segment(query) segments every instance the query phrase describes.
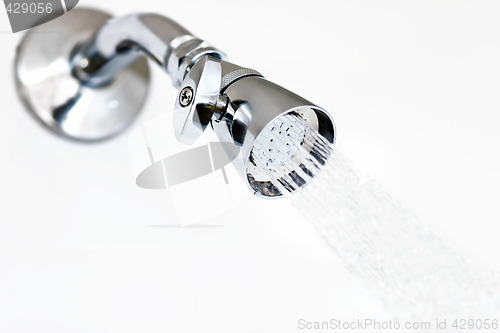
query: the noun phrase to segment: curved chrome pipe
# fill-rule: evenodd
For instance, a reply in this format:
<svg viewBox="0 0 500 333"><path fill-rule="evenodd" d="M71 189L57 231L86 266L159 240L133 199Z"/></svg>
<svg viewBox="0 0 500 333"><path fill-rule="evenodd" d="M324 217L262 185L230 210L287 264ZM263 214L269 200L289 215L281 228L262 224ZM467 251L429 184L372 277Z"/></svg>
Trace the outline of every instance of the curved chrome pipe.
<svg viewBox="0 0 500 333"><path fill-rule="evenodd" d="M112 19L101 28L90 41L76 47L72 59L73 74L84 84L92 86L99 86L107 84L119 73L143 55L147 55L164 69L172 77L174 85L177 89L191 66L201 57L205 55L210 55L219 59L226 59L225 54L193 35L186 29L174 21L164 16L152 13L140 13Z"/></svg>

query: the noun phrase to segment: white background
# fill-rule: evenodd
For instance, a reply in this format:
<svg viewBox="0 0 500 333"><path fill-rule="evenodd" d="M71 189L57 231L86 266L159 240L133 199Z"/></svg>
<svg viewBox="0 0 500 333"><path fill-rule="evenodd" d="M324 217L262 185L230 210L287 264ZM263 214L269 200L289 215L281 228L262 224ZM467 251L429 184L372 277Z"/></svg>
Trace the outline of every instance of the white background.
<svg viewBox="0 0 500 333"><path fill-rule="evenodd" d="M127 134L99 145L84 145L62 140L42 128L25 110L15 92L12 67L16 46L22 34L0 33L0 95L0 332L297 332L297 319L321 320L365 317L390 318L370 292L346 271L306 220L300 220L286 201L265 201L250 197L222 221L223 228L162 228L154 226L168 224L164 192L142 190L135 186L130 164ZM500 38L500 4L496 1L268 1L86 1L78 5L95 6L118 15L138 11L152 11L170 16L196 34L226 51L232 61L261 71L265 76L331 111L338 127L338 144L358 168L371 175L435 228L446 240L470 258L490 269L499 269L500 142ZM153 83L146 109L137 123L171 110L176 94L165 74L153 66ZM2 30L8 30L5 12L1 10ZM225 198L212 198L215 205L224 203Z"/></svg>

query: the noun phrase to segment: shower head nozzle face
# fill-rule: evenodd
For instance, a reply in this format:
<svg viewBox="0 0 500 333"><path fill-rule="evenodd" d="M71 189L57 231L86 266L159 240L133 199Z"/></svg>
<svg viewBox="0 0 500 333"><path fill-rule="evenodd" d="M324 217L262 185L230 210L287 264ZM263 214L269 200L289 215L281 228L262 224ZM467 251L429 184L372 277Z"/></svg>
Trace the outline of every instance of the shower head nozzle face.
<svg viewBox="0 0 500 333"><path fill-rule="evenodd" d="M294 192L303 187L316 175L327 161L331 153L331 143L314 128L318 128L317 124L311 124L304 118L308 112L300 109L277 117L266 126L255 140L247 168L247 175L250 186L259 194L269 197L275 197Z"/></svg>

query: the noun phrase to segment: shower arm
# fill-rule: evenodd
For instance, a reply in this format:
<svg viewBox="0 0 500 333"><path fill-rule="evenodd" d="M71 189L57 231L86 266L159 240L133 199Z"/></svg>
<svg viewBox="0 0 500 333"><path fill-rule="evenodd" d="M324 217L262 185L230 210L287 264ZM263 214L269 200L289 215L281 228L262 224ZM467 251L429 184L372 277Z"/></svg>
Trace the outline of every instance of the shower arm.
<svg viewBox="0 0 500 333"><path fill-rule="evenodd" d="M217 59L226 60L226 55L221 51L195 36L176 22L164 16L152 13L138 13L112 19L99 29L89 41L79 45L74 50L71 61L73 75L86 85L97 87L108 84L116 75L129 66L140 57L144 55L148 56L169 74L175 88L179 88L185 75L189 70L202 56L209 55Z"/></svg>

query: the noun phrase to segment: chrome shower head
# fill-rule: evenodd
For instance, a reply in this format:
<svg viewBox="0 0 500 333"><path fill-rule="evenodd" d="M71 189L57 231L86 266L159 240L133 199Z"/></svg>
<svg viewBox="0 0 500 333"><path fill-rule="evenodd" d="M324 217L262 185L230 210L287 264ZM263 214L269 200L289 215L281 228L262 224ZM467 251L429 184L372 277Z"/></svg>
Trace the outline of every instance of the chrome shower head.
<svg viewBox="0 0 500 333"><path fill-rule="evenodd" d="M233 162L241 176L255 194L267 197L280 197L285 189L289 192L293 192L307 183L309 177L303 177L301 181L285 188L276 183L274 174L258 163L252 154L257 150L279 153L283 159L291 158L299 154L299 150L307 149L303 145L306 141L306 134L317 133L321 142L334 143L336 134L333 120L326 111L295 94L267 80L257 71L241 67L225 61L204 55L190 70L181 84L174 113L174 129L177 139L188 144L195 142L209 124L222 142L232 143L240 148L240 154ZM285 145L279 148L281 136L287 141ZM298 171L291 170L291 174L298 174ZM273 132L276 127L281 129ZM277 135L276 140L271 137ZM284 123L288 128L283 128Z"/></svg>
<svg viewBox="0 0 500 333"><path fill-rule="evenodd" d="M156 14L134 14L110 20L108 15L96 10L76 9L62 17L46 24L43 28L65 32L56 39L46 34L36 34L38 28L32 29L19 45L16 63L19 92L35 115L47 126L63 136L85 141L105 139L120 132L132 122L144 103L149 81L149 72L143 56L149 56L169 74L175 87L179 89L174 112L174 131L177 138L187 144L194 143L208 126L212 127L221 142L230 143L239 148L239 156L232 162L253 193L265 197L280 197L285 191L292 192L307 184L330 154L322 152L323 146L333 144L336 134L333 120L326 111L295 94L267 80L257 71L228 62L224 53L195 36L174 21ZM48 86L57 92L49 99L45 94ZM47 71L54 63L60 66L56 72ZM42 46L53 51L47 53L38 54ZM294 166L287 162L297 160L300 155L302 160Z"/></svg>

